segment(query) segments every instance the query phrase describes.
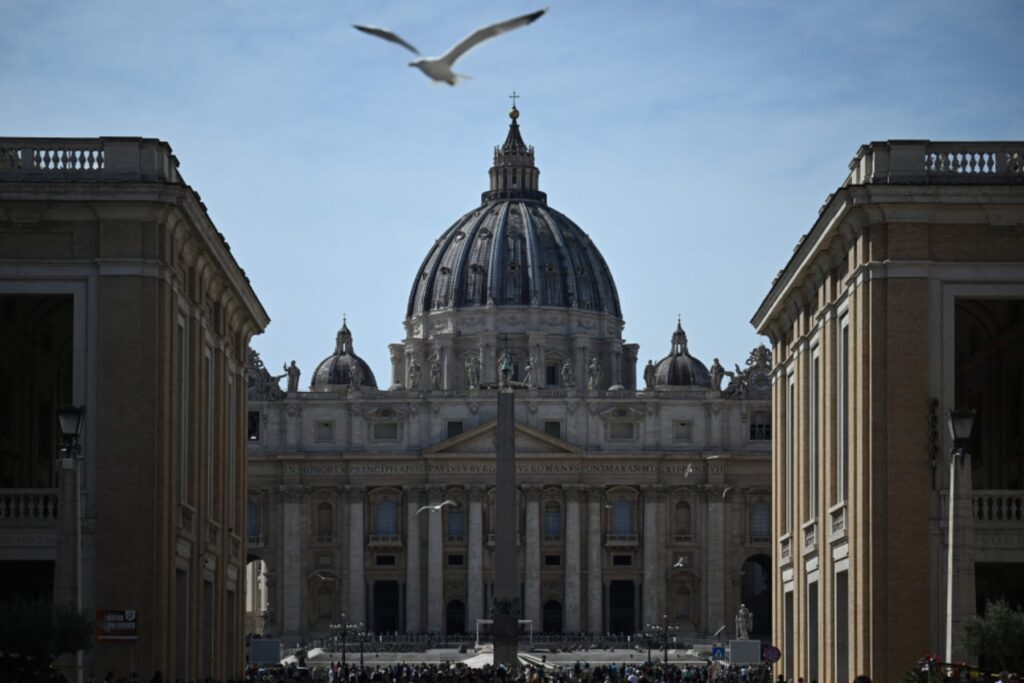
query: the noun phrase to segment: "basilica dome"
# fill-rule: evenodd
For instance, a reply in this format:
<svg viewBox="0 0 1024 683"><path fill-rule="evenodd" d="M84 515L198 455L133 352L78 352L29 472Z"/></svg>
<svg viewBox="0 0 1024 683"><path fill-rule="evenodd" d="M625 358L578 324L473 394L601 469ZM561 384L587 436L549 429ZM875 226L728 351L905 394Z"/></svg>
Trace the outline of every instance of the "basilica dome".
<svg viewBox="0 0 1024 683"><path fill-rule="evenodd" d="M711 387L710 373L705 365L699 360L689 354L686 335L679 322L672 338L672 349L669 355L658 362L654 367L654 388L664 387L691 386Z"/></svg>
<svg viewBox="0 0 1024 683"><path fill-rule="evenodd" d="M354 353L351 333L345 321L337 334L335 352L320 363L314 372L310 388L313 391L337 391L345 387L353 388L362 387L378 388L373 373L365 361Z"/></svg>
<svg viewBox="0 0 1024 683"><path fill-rule="evenodd" d="M494 150L494 164L490 170L490 190L483 193L481 205L455 221L433 245L422 264L411 289L407 312L409 318L436 311L481 306L528 306L557 307L605 314L622 319L618 296L609 267L589 236L565 215L548 207L546 194L538 190L539 171L534 163L534 149L523 142L517 121L519 111L514 107L510 113L511 122L505 142Z"/></svg>

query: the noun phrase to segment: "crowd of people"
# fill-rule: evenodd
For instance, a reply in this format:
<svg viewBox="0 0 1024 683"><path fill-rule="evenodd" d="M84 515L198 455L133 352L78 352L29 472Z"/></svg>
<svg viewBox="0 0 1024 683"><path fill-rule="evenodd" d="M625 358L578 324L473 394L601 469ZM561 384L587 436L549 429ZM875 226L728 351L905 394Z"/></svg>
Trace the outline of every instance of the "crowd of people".
<svg viewBox="0 0 1024 683"><path fill-rule="evenodd" d="M461 663L425 664L398 663L362 666L334 662L324 669L293 666L274 671L252 668L246 673L248 683L289 683L293 681L312 680L327 683L706 683L712 681L727 683L772 683L771 670L766 666L733 666L722 664L604 664L592 666L578 662L571 666L525 665L513 670L502 665L473 668Z"/></svg>

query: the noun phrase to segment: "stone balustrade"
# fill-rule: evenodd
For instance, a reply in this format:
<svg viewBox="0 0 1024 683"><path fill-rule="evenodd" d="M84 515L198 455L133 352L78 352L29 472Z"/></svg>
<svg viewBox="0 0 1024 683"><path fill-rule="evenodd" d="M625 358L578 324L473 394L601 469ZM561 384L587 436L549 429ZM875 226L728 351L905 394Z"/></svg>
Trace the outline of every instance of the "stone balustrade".
<svg viewBox="0 0 1024 683"><path fill-rule="evenodd" d="M166 142L151 138L102 137L98 138L0 138L0 181L47 181L58 180L139 181L178 183L182 182L177 170L178 161Z"/></svg>
<svg viewBox="0 0 1024 683"><path fill-rule="evenodd" d="M974 490L972 497L972 503L976 525L981 526L1009 527L1013 526L1018 527L1024 525L1024 490Z"/></svg>
<svg viewBox="0 0 1024 683"><path fill-rule="evenodd" d="M930 184L976 184L1018 182L1024 183L1024 142L934 142L926 140L899 140L863 144L849 165L851 172L844 185L917 183Z"/></svg>
<svg viewBox="0 0 1024 683"><path fill-rule="evenodd" d="M58 517L58 490L54 488L18 488L14 489L0 489L0 520L5 526L20 525L48 524L56 521Z"/></svg>

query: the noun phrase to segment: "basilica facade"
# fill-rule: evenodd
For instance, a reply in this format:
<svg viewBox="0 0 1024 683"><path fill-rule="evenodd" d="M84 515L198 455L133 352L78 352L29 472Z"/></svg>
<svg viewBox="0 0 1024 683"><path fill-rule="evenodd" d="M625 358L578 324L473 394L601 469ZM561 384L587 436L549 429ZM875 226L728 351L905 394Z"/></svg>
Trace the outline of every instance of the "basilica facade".
<svg viewBox="0 0 1024 683"><path fill-rule="evenodd" d="M622 339L624 321L612 273L591 238L566 216L550 207L539 185L533 149L524 143L514 107L507 138L495 151L489 186L479 206L462 216L433 243L413 281L406 311L404 341L391 345L390 378L381 381L355 351L353 333L343 321L331 354L310 373L308 389L299 386L305 376L293 362L286 377L273 377L253 352L249 377L247 630L299 641L328 633L331 623L361 623L373 633L467 633L490 614L493 569L495 441L499 363L506 356L515 391L518 567L521 616L536 633L636 633L651 623L676 625L682 639L711 634L731 622L741 602L754 611L754 636L769 633L771 566L770 464L771 424L770 352L760 346L733 372L691 356L682 323L666 324L666 355L637 372L639 347Z"/></svg>

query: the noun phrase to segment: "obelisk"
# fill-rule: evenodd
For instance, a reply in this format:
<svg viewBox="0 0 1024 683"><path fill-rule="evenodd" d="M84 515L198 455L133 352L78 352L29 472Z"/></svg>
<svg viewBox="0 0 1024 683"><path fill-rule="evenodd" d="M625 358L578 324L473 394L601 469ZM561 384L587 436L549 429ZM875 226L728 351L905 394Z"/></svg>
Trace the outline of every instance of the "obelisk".
<svg viewBox="0 0 1024 683"><path fill-rule="evenodd" d="M495 665L503 664L512 667L517 667L519 601L517 583L516 538L515 432L514 421L514 391L510 384L511 363L507 353L502 362L497 401L496 457L495 540L494 562L493 657Z"/></svg>

